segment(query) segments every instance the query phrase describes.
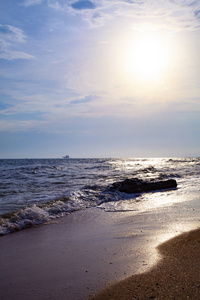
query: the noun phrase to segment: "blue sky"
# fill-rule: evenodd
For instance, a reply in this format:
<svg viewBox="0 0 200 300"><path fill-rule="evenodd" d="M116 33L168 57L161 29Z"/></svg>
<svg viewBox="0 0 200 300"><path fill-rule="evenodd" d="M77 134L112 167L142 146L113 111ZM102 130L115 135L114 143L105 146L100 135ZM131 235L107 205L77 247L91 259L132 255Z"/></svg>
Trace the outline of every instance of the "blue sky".
<svg viewBox="0 0 200 300"><path fill-rule="evenodd" d="M0 0L0 158L59 157L68 154L72 157L149 157L200 156L200 62L199 58L200 48L200 1L184 0L160 0L156 1L134 0L13 0Z"/></svg>

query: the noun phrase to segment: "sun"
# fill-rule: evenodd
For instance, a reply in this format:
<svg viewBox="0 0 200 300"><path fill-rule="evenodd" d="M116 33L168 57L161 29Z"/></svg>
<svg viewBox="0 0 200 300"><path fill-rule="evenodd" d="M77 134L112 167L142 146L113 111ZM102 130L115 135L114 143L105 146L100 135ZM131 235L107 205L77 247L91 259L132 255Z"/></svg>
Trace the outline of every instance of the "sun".
<svg viewBox="0 0 200 300"><path fill-rule="evenodd" d="M129 72L133 75L139 79L146 80L152 80L159 79L163 75L167 68L169 61L169 46L162 36L156 32L146 31L148 32L141 32L134 40L129 48L129 52L127 57L127 61Z"/></svg>
<svg viewBox="0 0 200 300"><path fill-rule="evenodd" d="M163 46L158 40L154 39L151 37L145 37L139 41L138 40L138 44L135 45L135 49L133 49L133 52L131 60L131 66L136 73L141 77L148 78L152 78L159 77L164 70L166 66L166 62L167 62L165 50Z"/></svg>

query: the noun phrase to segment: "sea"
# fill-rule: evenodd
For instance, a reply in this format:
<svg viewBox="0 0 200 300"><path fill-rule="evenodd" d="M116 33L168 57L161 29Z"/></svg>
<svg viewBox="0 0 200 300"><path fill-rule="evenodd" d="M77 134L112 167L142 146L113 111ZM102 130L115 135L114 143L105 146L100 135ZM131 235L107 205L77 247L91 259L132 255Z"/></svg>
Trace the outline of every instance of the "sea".
<svg viewBox="0 0 200 300"><path fill-rule="evenodd" d="M104 159L100 158L88 159L71 159L0 159L0 235L3 235L18 231L25 228L35 226L72 213L79 210L84 210L93 207L112 212L122 212L131 211L135 214L152 210L165 206L173 205L175 203L200 199L200 158L132 158L122 159L112 158ZM144 180L159 180L176 179L178 188L137 194L128 194L110 189L110 186L115 182L124 180L127 178L136 178Z"/></svg>

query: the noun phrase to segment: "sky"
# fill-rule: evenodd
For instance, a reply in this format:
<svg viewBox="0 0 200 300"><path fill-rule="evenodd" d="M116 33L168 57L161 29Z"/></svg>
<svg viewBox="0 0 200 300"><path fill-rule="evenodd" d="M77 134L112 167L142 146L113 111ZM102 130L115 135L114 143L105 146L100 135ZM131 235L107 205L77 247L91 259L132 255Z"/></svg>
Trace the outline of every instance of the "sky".
<svg viewBox="0 0 200 300"><path fill-rule="evenodd" d="M200 0L27 0L0 0L0 158L58 158L67 154L71 157L195 157L200 155L200 8Z"/></svg>

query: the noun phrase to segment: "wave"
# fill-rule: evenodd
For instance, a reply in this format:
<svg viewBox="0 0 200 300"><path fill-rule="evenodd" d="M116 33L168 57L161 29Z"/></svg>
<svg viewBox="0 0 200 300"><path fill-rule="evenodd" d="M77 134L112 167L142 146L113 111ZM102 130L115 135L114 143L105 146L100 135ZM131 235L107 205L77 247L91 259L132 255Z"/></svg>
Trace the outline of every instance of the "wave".
<svg viewBox="0 0 200 300"><path fill-rule="evenodd" d="M33 204L32 206L21 209L18 211L7 213L1 216L0 221L0 235L4 235L13 232L18 231L22 229L34 226L48 222L53 219L69 214L75 211L81 210L92 207L97 207L101 208L101 205L110 202L117 202L127 200L137 200L141 193L129 194L121 192L118 190L114 190L110 188L110 185L105 188L105 187L98 185L87 185L78 190L70 193L66 195L63 195L49 202L41 204Z"/></svg>
<svg viewBox="0 0 200 300"><path fill-rule="evenodd" d="M13 212L4 214L0 218L0 235L3 235L23 229L45 223L51 220L71 213L75 211L82 210L87 208L100 206L101 204L112 201L118 201L126 199L134 198L134 196L125 194L118 191L112 191L108 188L104 189L102 186L94 185L92 186L88 185L77 191L72 192L68 195L64 195L57 198L49 202L42 204L35 204L30 207L27 207L18 211Z"/></svg>

